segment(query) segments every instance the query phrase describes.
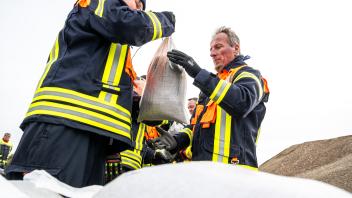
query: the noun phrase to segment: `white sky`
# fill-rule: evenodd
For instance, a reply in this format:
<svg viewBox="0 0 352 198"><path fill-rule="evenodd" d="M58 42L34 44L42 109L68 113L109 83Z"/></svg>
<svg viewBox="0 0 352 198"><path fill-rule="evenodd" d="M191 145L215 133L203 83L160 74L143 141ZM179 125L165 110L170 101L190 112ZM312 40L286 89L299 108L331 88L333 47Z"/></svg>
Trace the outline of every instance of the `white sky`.
<svg viewBox="0 0 352 198"><path fill-rule="evenodd" d="M250 0L244 1L228 0L206 1L172 0L147 0L147 10L159 11L170 10L176 14L176 31L173 37L177 48L192 56L203 68L213 71L213 66L209 53L210 39L215 29L222 25L232 27L240 37L242 53L252 57L247 63L251 66L260 70L268 80L271 93L257 149L259 163L262 163L289 146L307 141L330 138L352 134L352 119L351 68L352 28L351 24L352 14L349 0L294 0L289 1L271 0ZM13 141L16 147L22 134L19 126L31 101L37 83L44 70L47 57L58 32L64 26L64 20L76 0L12 0L2 2L0 15L0 136L5 132L11 132ZM145 74L150 61L161 41L155 41L143 46L138 52L133 61L138 75ZM192 85L193 80L189 78L188 97L197 96L200 91Z"/></svg>

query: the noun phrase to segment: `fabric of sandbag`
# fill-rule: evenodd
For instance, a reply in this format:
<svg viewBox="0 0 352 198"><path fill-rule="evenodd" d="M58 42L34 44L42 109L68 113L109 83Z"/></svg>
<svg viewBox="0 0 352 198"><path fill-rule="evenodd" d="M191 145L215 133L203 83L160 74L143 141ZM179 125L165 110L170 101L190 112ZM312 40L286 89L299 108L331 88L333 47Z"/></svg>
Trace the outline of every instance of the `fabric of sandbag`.
<svg viewBox="0 0 352 198"><path fill-rule="evenodd" d="M145 120L164 120L177 121L177 122L189 124L189 116L186 107L186 89L187 83L186 74L183 68L170 62L167 57L167 52L173 49L174 45L171 38L165 38L162 42L154 56L148 68L146 84L142 96L140 104L140 111L138 119L139 122Z"/></svg>

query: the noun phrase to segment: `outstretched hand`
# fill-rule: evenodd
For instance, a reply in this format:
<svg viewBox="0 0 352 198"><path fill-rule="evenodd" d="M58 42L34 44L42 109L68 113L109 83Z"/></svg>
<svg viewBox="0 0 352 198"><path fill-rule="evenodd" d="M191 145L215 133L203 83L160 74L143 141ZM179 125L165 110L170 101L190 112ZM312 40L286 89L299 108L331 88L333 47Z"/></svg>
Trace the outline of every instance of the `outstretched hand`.
<svg viewBox="0 0 352 198"><path fill-rule="evenodd" d="M154 143L155 148L160 149L165 149L169 151L175 149L177 145L176 139L168 132L163 129L160 127L156 127L156 128L160 135L160 137L156 138L153 141L153 145Z"/></svg>
<svg viewBox="0 0 352 198"><path fill-rule="evenodd" d="M170 61L183 67L188 74L193 78L195 78L197 74L201 71L201 69L198 65L193 59L193 58L182 52L178 50L173 49L173 50L168 52L167 55Z"/></svg>

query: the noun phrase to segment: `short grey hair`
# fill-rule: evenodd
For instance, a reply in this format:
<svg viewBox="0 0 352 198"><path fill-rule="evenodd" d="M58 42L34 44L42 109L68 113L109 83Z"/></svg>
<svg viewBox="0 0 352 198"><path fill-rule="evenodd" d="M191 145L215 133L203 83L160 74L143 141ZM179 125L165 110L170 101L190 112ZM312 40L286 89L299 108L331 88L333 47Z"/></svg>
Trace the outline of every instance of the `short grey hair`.
<svg viewBox="0 0 352 198"><path fill-rule="evenodd" d="M228 37L228 42L230 46L234 46L235 44L239 45L240 43L239 36L238 38L237 34L229 27L222 26L217 29L216 30L213 36L212 37L213 40L217 34L221 33L225 33Z"/></svg>

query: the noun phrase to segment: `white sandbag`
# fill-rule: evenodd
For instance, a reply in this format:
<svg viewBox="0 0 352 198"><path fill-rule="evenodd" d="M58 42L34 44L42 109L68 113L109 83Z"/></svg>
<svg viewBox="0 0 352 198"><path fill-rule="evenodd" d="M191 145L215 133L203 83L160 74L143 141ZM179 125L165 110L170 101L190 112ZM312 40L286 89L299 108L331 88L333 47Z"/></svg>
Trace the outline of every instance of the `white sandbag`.
<svg viewBox="0 0 352 198"><path fill-rule="evenodd" d="M162 42L154 56L148 68L146 85L141 98L139 115L138 120L139 122L145 120L164 120L177 121L177 122L189 124L189 117L186 105L186 93L187 81L186 74L183 68L170 62L167 57L167 52L174 48L171 38L165 38Z"/></svg>

